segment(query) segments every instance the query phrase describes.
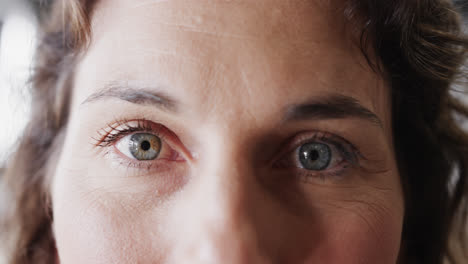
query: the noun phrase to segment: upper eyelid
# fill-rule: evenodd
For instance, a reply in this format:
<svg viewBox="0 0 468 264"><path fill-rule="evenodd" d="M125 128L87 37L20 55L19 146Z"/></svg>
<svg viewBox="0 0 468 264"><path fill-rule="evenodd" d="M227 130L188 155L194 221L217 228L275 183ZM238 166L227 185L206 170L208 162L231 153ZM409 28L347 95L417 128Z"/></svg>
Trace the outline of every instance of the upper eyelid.
<svg viewBox="0 0 468 264"><path fill-rule="evenodd" d="M157 132L145 123L150 121L144 120L125 120L123 121L118 121L108 125L104 128L98 131L99 139L93 138L95 142L94 146L104 146L102 147L108 146L121 138L131 134L139 132L142 133L149 133L154 134L159 137L165 140L165 138L160 128ZM137 122L136 127L129 124L130 122Z"/></svg>
<svg viewBox="0 0 468 264"><path fill-rule="evenodd" d="M347 140L341 137L334 134L328 132L318 131L312 131L310 132L304 132L296 134L293 138L290 144L289 149L291 151L303 144L319 141L336 145L345 145L350 147L354 150L359 151L359 149L353 144Z"/></svg>
<svg viewBox="0 0 468 264"><path fill-rule="evenodd" d="M331 143L335 145L335 147L340 146L347 146L351 148L354 154L355 153L356 154L358 158L366 159L362 154L359 148L354 144L347 140L346 139L334 134L326 132L320 132L325 134L328 136L321 136L320 140L327 143ZM307 140L302 143L302 144L307 143Z"/></svg>

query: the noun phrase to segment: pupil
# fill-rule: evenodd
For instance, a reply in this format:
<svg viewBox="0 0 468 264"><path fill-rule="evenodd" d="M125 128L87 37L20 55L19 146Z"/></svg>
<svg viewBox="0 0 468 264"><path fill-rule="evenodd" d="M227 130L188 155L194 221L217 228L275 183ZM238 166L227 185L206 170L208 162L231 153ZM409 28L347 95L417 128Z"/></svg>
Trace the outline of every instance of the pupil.
<svg viewBox="0 0 468 264"><path fill-rule="evenodd" d="M315 150L311 152L310 155L310 160L314 161L318 160L319 156L319 152L316 150Z"/></svg>
<svg viewBox="0 0 468 264"><path fill-rule="evenodd" d="M141 146L142 150L147 151L150 149L151 145L148 141L143 141L140 146Z"/></svg>

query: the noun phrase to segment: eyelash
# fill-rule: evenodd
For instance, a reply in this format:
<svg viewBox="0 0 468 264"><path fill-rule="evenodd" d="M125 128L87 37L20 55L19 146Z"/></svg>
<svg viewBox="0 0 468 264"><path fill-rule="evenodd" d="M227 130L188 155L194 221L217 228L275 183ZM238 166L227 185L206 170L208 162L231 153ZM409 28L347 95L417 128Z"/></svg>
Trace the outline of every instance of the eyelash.
<svg viewBox="0 0 468 264"><path fill-rule="evenodd" d="M153 134L158 137L163 141L170 140L169 130L162 125L156 124L148 120L142 119L136 119L134 120L120 120L112 123L108 125L104 128L98 131L98 138L93 138L95 146L102 147L107 147L113 145L117 141L122 138L133 133L139 132L142 133L149 133ZM136 122L136 125L130 125L131 122Z"/></svg>
<svg viewBox="0 0 468 264"><path fill-rule="evenodd" d="M351 167L360 167L359 160L365 158L358 149L350 142L336 135L326 132L318 131L300 132L291 140L290 138L286 147L281 147L286 151L280 151L278 156L273 159L273 167L280 169L295 169L298 176L301 180L308 181L313 178L319 178L323 180L330 178L339 178ZM133 133L150 133L158 137L167 145L167 141L172 142L178 137L164 126L145 119L134 119L132 120L119 120L109 124L104 128L98 131L98 138L93 138L93 145L97 147L108 147L113 145L122 138ZM295 158L296 151L301 145L315 142L320 142L329 144L337 150L343 159L337 167L342 167L331 171L311 171L295 166L297 162L288 159ZM129 167L143 168L150 170L153 163L146 161L132 161L125 165ZM132 122L137 124L130 125ZM285 156L287 158L280 158Z"/></svg>

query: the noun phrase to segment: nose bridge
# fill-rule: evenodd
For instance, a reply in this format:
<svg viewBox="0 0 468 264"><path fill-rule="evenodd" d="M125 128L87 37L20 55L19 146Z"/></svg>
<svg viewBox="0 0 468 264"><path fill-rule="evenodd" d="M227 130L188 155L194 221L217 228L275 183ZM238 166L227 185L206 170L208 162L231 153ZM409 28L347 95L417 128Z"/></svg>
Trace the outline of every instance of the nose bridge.
<svg viewBox="0 0 468 264"><path fill-rule="evenodd" d="M189 258L189 263L266 263L262 257L261 251L258 247L258 238L255 216L251 211L256 207L253 195L258 185L251 165L248 159L247 149L241 149L240 140L230 136L231 140L227 142L224 136L216 140L214 136L210 149L204 152L207 156L205 160L200 160L200 164L193 178L190 194L192 198L189 207L198 208L190 221L192 237L182 243L185 247L182 251L185 258Z"/></svg>
<svg viewBox="0 0 468 264"><path fill-rule="evenodd" d="M198 173L194 176L201 182L217 191L222 191L224 198L240 198L245 197L236 192L248 192L248 187L252 187L256 177L254 170L254 165L251 160L251 147L249 143L248 131L242 129L232 128L232 126L225 126L218 132L207 138L206 147L204 154L199 160ZM226 190L230 190L229 196L227 196Z"/></svg>
<svg viewBox="0 0 468 264"><path fill-rule="evenodd" d="M247 263L250 255L255 255L256 248L257 243L253 217L250 213L251 206L255 206L249 198L251 196L255 182L255 177L248 160L248 149L243 146L243 139L239 134L233 133L226 133L224 137L219 137L219 144L213 145L209 151L211 159L207 160L200 174L200 192L203 202L208 205L206 215L201 220L200 227L204 232L206 240L205 246L211 246L214 253L223 258L224 263L230 259L234 263Z"/></svg>

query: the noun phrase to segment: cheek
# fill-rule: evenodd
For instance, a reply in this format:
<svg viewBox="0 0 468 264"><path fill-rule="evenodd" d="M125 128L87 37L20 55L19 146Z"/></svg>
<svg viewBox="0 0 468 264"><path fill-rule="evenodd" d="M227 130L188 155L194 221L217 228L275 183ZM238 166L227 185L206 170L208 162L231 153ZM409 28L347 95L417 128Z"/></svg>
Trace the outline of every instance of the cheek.
<svg viewBox="0 0 468 264"><path fill-rule="evenodd" d="M398 255L400 242L400 228L397 228L394 223L384 223L380 232L384 231L387 234L376 234L375 231L369 229L368 224L363 222L360 218L359 220L347 222L348 227L345 226L343 232L339 233L335 233L335 237L330 242L330 250L327 255L334 260L328 263L370 263L395 264Z"/></svg>
<svg viewBox="0 0 468 264"><path fill-rule="evenodd" d="M351 208L346 210L344 207L339 209L321 221L320 230L314 232L322 235L321 239L314 253L306 263L327 263L338 264L342 263L371 264L377 263L382 264L396 264L400 246L402 223L401 212L396 212L390 215L383 215L368 207L366 212L361 214L359 209Z"/></svg>
<svg viewBox="0 0 468 264"><path fill-rule="evenodd" d="M118 263L130 261L135 262L135 256L141 255L142 251L147 251L140 245L144 245L145 237L136 238L137 234L141 233L141 230L123 216L111 211L104 206L100 205L101 201L94 201L94 204L70 199L67 205L60 208L55 206L54 213L54 229L59 256L62 263Z"/></svg>
<svg viewBox="0 0 468 264"><path fill-rule="evenodd" d="M142 204L136 201L135 197L123 195L100 189L82 191L86 189L79 184L55 186L56 191L53 200L54 221L53 225L58 253L61 263L160 263L165 251L165 242L160 239L159 230L162 211L154 208L147 208ZM66 177L72 175L60 175Z"/></svg>

